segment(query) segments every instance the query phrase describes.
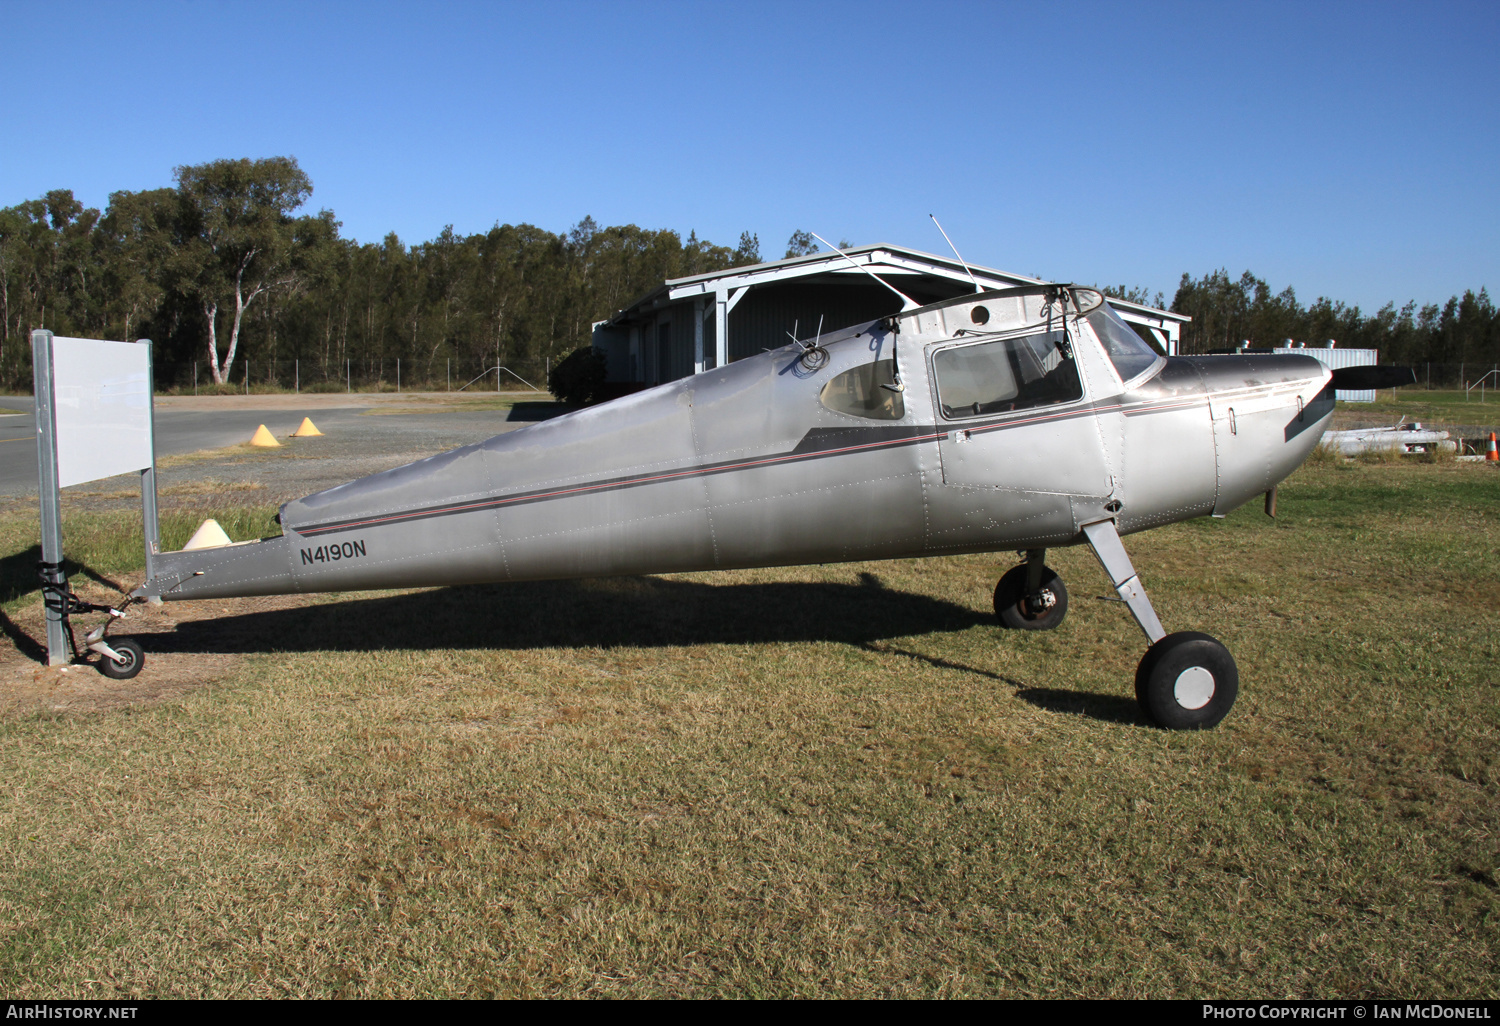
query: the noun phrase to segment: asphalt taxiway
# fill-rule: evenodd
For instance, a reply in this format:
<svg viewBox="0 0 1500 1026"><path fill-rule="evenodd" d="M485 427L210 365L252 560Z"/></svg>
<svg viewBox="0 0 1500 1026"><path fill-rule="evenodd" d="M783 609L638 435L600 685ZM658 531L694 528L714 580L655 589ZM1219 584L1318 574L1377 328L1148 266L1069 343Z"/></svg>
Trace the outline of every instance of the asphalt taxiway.
<svg viewBox="0 0 1500 1026"><path fill-rule="evenodd" d="M456 398L450 393L423 393L356 395L290 395L191 397L158 397L154 403L156 458L166 463L158 474L159 486L176 480L262 478L275 494L300 495L503 433L562 412L563 408L544 395L506 396L507 404L497 403L495 395ZM28 397L0 397L0 496L17 498L37 492L37 451L32 400ZM263 423L289 450L253 450L242 447ZM312 418L324 437L293 440L288 437L305 416ZM164 458L202 452L203 459L175 460ZM124 477L110 480L125 488L133 482ZM79 490L102 487L100 482L76 486ZM309 459L278 459L294 453Z"/></svg>

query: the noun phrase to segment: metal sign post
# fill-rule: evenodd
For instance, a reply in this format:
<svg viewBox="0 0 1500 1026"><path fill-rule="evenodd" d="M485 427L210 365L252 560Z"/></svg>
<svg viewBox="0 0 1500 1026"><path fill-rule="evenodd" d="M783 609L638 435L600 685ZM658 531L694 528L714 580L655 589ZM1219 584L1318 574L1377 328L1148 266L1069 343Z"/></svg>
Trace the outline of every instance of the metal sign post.
<svg viewBox="0 0 1500 1026"><path fill-rule="evenodd" d="M65 664L76 654L69 626L69 613L107 610L116 618L123 612L81 601L69 591L63 565L63 546L60 515L60 487L136 471L141 475L143 528L147 577L151 578L160 549L154 462L154 424L151 342L143 339L134 344L57 337L42 328L32 333L42 559L38 568L44 596L49 666ZM89 648L113 659L121 654L103 640L103 631L88 636ZM116 676L133 675L140 665L138 645L116 670Z"/></svg>
<svg viewBox="0 0 1500 1026"><path fill-rule="evenodd" d="M157 495L154 466L154 355L150 339L138 339L136 343L145 347L147 414L146 422L148 430L150 463L141 470L143 528L146 580L153 579L155 574L155 557L160 553Z"/></svg>
<svg viewBox="0 0 1500 1026"><path fill-rule="evenodd" d="M63 556L60 517L60 495L57 461L55 407L52 358L53 333L43 328L32 332L36 432L37 430L42 565L38 568L45 583L66 589L66 577L61 565ZM48 659L49 667L69 662L70 646L65 634L65 609L47 595L45 611Z"/></svg>

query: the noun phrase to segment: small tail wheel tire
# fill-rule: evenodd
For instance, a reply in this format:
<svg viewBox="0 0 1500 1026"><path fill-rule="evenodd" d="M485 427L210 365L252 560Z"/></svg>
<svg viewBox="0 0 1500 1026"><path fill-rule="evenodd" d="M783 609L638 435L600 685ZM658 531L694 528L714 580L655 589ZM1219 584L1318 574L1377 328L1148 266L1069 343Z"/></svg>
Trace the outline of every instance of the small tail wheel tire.
<svg viewBox="0 0 1500 1026"><path fill-rule="evenodd" d="M994 607L1000 625L1007 628L1025 630L1052 630L1061 624L1067 612L1068 599L1066 590L1061 579L1051 568L1043 567L1039 592L1031 595L1026 594L1027 566L1023 564L1008 571L998 582L994 594Z"/></svg>
<svg viewBox="0 0 1500 1026"><path fill-rule="evenodd" d="M1238 693L1238 671L1232 656L1224 645L1209 635L1197 632L1179 632L1166 636L1151 646L1139 664L1136 676L1136 695L1141 708L1150 719L1163 728L1180 730L1212 728L1218 724L1232 708Z"/></svg>
<svg viewBox="0 0 1500 1026"><path fill-rule="evenodd" d="M139 643L129 638L110 638L107 643L120 655L119 661L105 656L101 657L99 668L104 675L112 679L123 680L135 677L142 670L145 660L144 651Z"/></svg>

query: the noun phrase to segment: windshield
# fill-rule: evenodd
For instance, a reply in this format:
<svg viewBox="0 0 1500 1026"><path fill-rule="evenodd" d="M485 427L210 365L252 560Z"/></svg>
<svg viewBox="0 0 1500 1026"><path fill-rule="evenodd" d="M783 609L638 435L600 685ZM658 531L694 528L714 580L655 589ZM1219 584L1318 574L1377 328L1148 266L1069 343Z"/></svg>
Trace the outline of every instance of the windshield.
<svg viewBox="0 0 1500 1026"><path fill-rule="evenodd" d="M1107 303L1085 316L1123 381L1128 381L1150 369L1157 362L1158 354Z"/></svg>

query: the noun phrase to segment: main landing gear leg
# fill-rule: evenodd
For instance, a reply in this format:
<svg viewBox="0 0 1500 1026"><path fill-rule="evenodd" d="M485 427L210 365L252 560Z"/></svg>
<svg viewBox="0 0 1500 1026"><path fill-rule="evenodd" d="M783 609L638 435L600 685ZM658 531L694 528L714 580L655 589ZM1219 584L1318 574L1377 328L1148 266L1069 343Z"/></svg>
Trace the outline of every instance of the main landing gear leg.
<svg viewBox="0 0 1500 1026"><path fill-rule="evenodd" d="M994 608L1001 626L1021 630L1050 630L1058 626L1066 615L1068 598L1066 590L1057 574L1045 565L1045 549L1026 550L1027 562L1011 569L998 582L994 595Z"/></svg>
<svg viewBox="0 0 1500 1026"><path fill-rule="evenodd" d="M1136 677L1136 695L1145 714L1159 725L1171 729L1189 729L1213 727L1228 713L1238 695L1238 670L1227 648L1211 636L1193 631L1166 634L1147 596L1111 520L1086 525L1082 530L1114 587L1152 644L1138 666Z"/></svg>

